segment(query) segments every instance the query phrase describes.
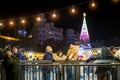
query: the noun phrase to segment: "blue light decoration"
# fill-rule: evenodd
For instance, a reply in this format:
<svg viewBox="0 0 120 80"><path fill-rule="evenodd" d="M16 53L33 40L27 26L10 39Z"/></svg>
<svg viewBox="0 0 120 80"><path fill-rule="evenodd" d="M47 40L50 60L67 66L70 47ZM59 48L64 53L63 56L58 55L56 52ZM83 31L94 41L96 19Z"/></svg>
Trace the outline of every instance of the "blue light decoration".
<svg viewBox="0 0 120 80"><path fill-rule="evenodd" d="M19 31L18 29L18 34L25 37L27 35L27 31L26 31L22 29L20 29Z"/></svg>

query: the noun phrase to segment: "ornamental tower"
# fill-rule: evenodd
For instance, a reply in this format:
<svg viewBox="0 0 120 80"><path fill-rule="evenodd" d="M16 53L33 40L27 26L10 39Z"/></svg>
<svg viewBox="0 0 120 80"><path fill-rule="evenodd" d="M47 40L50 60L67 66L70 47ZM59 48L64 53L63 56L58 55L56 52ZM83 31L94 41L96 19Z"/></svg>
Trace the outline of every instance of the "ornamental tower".
<svg viewBox="0 0 120 80"><path fill-rule="evenodd" d="M90 39L87 26L86 19L86 13L83 13L83 22L80 35L79 40L80 38L80 46L84 48L84 49L88 49L91 48L90 41Z"/></svg>

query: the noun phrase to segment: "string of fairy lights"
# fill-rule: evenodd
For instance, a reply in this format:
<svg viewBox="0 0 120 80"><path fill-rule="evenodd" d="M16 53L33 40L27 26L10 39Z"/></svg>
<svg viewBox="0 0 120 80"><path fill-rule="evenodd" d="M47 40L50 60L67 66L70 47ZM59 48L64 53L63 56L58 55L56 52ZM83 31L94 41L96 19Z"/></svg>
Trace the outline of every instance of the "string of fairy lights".
<svg viewBox="0 0 120 80"><path fill-rule="evenodd" d="M5 21L9 24L7 25L14 26L15 24L15 20L20 20L21 25L22 24L26 24L27 22L27 20L25 20L29 17L31 17L35 18L36 21L39 22L42 20L40 16L38 14L37 16L35 15L31 16L27 16L23 18L19 18L7 19L0 20L0 28L1 28L7 23L4 23ZM77 11L76 7L84 4L89 3L91 8L94 9L97 7L97 4L95 0L89 0L91 1L82 2L77 4L73 6L71 6L70 12L73 14L75 14ZM47 12L43 13L46 14L52 13L51 16L53 18L57 18L57 12L63 10L67 9L67 7L65 8L59 9L55 11ZM120 0L112 0L112 2L116 3L120 2Z"/></svg>

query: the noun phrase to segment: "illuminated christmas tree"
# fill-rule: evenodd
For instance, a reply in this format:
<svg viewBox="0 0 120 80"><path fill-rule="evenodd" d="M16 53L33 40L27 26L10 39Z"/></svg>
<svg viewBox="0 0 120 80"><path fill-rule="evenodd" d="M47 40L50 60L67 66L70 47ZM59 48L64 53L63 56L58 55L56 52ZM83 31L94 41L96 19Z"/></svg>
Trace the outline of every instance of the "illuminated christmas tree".
<svg viewBox="0 0 120 80"><path fill-rule="evenodd" d="M81 32L79 40L80 39L81 48L82 46L84 49L88 48L86 49L91 48L90 41L90 39L88 31L85 17L86 17L86 13L84 13L83 15L84 19L83 17L83 22Z"/></svg>

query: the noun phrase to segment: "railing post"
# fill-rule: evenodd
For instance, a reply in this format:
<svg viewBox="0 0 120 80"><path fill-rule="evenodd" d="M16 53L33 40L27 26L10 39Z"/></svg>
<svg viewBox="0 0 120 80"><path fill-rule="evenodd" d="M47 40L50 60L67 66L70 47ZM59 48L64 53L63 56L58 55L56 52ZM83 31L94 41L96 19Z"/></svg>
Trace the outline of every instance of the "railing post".
<svg viewBox="0 0 120 80"><path fill-rule="evenodd" d="M24 62L20 62L23 64L19 64L18 67L20 71L21 72L25 72L19 75L21 77L20 80L23 80L22 78L24 75L24 80L29 80L33 80L33 78L36 78L38 80L43 80L43 76L41 75L43 75L42 68L45 66L50 66L50 68L52 65L53 69L53 73L52 71L51 75L52 73L51 80L69 80L67 79L72 80L97 80L97 78L95 72L98 67L101 67L101 69L104 67L108 69L110 72L111 70L112 77L110 74L109 78L110 76L110 80L115 80L113 79L120 80L120 75L119 77L120 71L120 63L112 64L107 64L109 63L103 64L98 64L96 63L92 64L94 63L89 64L89 65L84 62L74 63L76 62L72 63L72 61L69 65L69 62L63 63L56 62L58 63L56 64L51 64L50 62L50 65L48 64L42 63L44 62L40 62L38 61L37 63L39 64L35 64L36 62L33 62L28 61ZM5 77L6 79L5 75L5 71L2 66L2 63L0 66L0 80L6 80ZM90 72L93 72L89 74L90 71L89 70L88 70L89 68L91 65L93 69L94 70ZM85 67L87 67L88 69L86 69L89 71L86 72ZM102 63L104 63L103 61ZM110 67L110 71L109 69ZM32 64L29 64L30 63ZM37 67L38 66L40 67ZM81 77L82 76L84 77ZM114 77L116 78L113 78Z"/></svg>
<svg viewBox="0 0 120 80"><path fill-rule="evenodd" d="M60 68L60 72L61 80L65 80L63 79L64 71L64 66L60 64L59 66Z"/></svg>
<svg viewBox="0 0 120 80"><path fill-rule="evenodd" d="M80 80L80 67L79 66L75 66L75 80Z"/></svg>
<svg viewBox="0 0 120 80"><path fill-rule="evenodd" d="M6 76L4 68L3 68L1 64L1 80L6 80L6 77L4 76Z"/></svg>
<svg viewBox="0 0 120 80"><path fill-rule="evenodd" d="M118 65L117 76L117 80L120 80L120 75L119 77L120 71L120 65Z"/></svg>

